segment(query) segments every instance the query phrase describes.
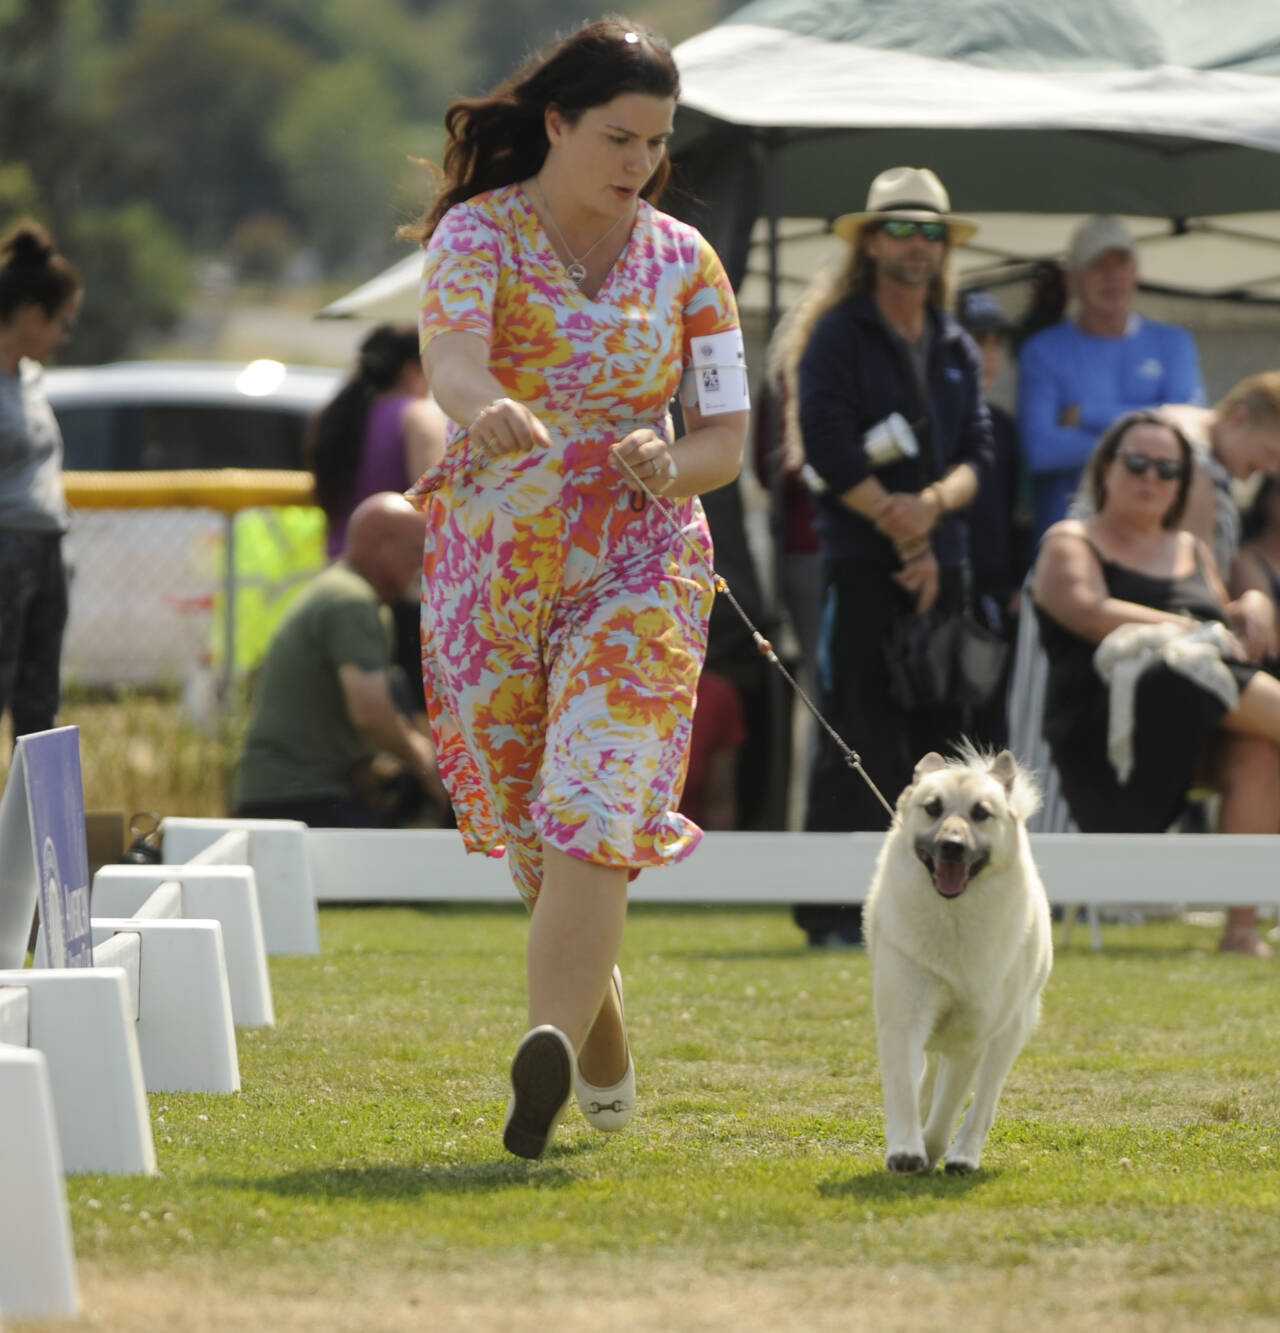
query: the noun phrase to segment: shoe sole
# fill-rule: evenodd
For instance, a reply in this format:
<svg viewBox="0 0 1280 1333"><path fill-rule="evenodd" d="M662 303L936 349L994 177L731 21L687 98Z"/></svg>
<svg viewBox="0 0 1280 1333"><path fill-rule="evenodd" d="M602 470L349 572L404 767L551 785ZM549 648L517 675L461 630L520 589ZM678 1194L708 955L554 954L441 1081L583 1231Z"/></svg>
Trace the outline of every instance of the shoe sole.
<svg viewBox="0 0 1280 1333"><path fill-rule="evenodd" d="M553 1032L535 1032L528 1037L516 1053L511 1069L514 1104L503 1134L504 1147L513 1154L528 1159L535 1159L541 1156L572 1091L572 1064L562 1040Z"/></svg>

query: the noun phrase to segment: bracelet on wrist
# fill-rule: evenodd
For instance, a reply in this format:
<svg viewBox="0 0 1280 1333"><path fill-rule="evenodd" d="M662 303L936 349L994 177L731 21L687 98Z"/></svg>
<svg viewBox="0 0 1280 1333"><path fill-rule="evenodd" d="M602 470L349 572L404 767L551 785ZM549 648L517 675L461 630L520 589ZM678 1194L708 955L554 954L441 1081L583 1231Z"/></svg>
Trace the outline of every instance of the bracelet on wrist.
<svg viewBox="0 0 1280 1333"><path fill-rule="evenodd" d="M948 512L943 494L940 489L936 484L932 483L925 487L921 494L922 499L927 495L932 494L938 510L938 517L940 518Z"/></svg>

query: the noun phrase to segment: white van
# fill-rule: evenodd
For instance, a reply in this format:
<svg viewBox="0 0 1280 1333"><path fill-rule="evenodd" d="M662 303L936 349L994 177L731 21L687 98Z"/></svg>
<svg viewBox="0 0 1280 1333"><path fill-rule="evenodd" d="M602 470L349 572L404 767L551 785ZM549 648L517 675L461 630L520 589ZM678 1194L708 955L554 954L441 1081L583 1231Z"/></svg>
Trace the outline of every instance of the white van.
<svg viewBox="0 0 1280 1333"><path fill-rule="evenodd" d="M234 467L288 469L302 468L302 438L308 418L332 397L345 378L343 372L324 368L289 366L271 359L244 363L172 362L122 362L93 367L51 368L44 373L45 388L60 425L65 443L65 471L140 471Z"/></svg>

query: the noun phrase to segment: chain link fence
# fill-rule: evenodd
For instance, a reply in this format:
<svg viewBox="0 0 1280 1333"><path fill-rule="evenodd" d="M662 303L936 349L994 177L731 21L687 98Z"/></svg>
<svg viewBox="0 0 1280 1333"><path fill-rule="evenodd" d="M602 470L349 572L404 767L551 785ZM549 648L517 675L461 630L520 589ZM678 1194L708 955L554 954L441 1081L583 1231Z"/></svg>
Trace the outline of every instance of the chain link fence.
<svg viewBox="0 0 1280 1333"><path fill-rule="evenodd" d="M90 688L142 687L179 689L193 716L205 716L230 697L233 681L257 665L285 608L324 562L324 515L310 504L290 502L310 498L309 474L222 471L209 473L99 474L67 473L66 484L73 520L64 546L70 575L70 610L63 655L63 682Z"/></svg>

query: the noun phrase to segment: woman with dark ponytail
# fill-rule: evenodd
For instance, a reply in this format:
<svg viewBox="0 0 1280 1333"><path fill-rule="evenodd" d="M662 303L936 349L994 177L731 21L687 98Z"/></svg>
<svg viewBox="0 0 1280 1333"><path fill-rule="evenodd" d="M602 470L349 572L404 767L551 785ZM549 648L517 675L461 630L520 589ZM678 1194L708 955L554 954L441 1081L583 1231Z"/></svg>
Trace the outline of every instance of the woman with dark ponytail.
<svg viewBox="0 0 1280 1333"><path fill-rule="evenodd" d="M342 553L349 516L365 497L381 491L401 492L442 457L445 425L443 414L430 397L419 354L417 330L411 325L381 324L369 332L360 345L355 372L311 422L305 446L306 462L314 475L316 500L328 519L327 552L332 559Z"/></svg>
<svg viewBox="0 0 1280 1333"><path fill-rule="evenodd" d="M43 389L41 366L66 339L80 307L82 283L72 263L56 252L51 237L38 223L23 219L0 238L0 718L9 710L14 737L54 727L60 699L60 659L67 612L67 583L60 546L69 521L61 479L62 438Z"/></svg>
<svg viewBox="0 0 1280 1333"><path fill-rule="evenodd" d="M658 211L679 84L671 53L661 38L622 18L589 23L534 59L490 94L449 107L442 192L412 234L426 246L420 320L423 357L437 399L452 423L443 461L410 490L427 513L422 624L427 693L440 766L468 850L506 854L515 885L532 912L527 959L530 1027L514 1054L504 1145L517 1156L540 1157L574 1092L590 1126L620 1130L634 1111L636 1081L623 1018L619 958L630 880L642 869L675 863L694 851L702 831L678 811L712 596L710 539L699 495L736 480L749 416L739 320L731 288L713 249L694 229ZM677 441L669 406L681 391L684 433Z"/></svg>
<svg viewBox="0 0 1280 1333"><path fill-rule="evenodd" d="M316 501L327 517L327 553L332 560L343 554L348 521L357 505L372 494L389 491L400 493L443 457L445 418L433 399L419 358L418 335L413 325L380 324L368 333L360 345L356 370L335 396L312 420L304 446L306 462L314 475ZM395 637L394 660L402 672L396 684L408 692L400 701L408 712L421 718L427 708L423 694L419 626L419 605L417 597L391 605Z"/></svg>

